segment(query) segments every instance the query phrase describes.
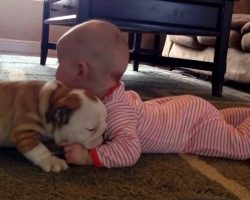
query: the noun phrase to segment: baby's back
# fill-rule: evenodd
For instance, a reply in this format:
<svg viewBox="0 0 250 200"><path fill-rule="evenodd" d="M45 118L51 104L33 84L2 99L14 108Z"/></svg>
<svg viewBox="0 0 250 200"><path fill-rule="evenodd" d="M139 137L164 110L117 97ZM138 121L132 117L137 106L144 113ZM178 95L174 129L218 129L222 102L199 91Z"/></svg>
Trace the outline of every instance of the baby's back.
<svg viewBox="0 0 250 200"><path fill-rule="evenodd" d="M216 109L208 102L198 97L189 95L181 95L183 96L170 97L162 98L148 101L144 103L140 113L139 114L139 123L138 130L143 152L151 152L173 153L182 151L190 138L196 127L201 122L208 117L209 114L213 114Z"/></svg>

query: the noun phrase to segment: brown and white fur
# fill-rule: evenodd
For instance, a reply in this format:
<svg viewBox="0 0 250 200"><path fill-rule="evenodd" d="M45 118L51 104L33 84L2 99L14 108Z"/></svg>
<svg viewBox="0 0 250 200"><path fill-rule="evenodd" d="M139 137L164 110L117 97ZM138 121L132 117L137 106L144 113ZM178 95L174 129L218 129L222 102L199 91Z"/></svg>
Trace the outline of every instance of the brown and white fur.
<svg viewBox="0 0 250 200"><path fill-rule="evenodd" d="M59 172L68 168L67 164L64 160L54 156L40 140L41 136L53 138L57 144L64 142L76 142L80 143L86 148L94 148L103 142L103 136L106 126L106 108L99 99L88 92L80 89L71 89L64 86L61 82L55 81L46 82L40 81L19 81L15 82L0 82L0 146L11 146L15 145L18 150L29 160L40 167L47 172Z"/></svg>

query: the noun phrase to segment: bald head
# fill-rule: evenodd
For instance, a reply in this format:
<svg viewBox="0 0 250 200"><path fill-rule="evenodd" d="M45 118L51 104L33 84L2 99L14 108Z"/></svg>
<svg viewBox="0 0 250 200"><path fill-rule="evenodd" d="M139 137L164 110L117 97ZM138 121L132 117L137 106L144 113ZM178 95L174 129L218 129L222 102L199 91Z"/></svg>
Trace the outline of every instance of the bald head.
<svg viewBox="0 0 250 200"><path fill-rule="evenodd" d="M56 74L57 79L61 81L70 87L77 88L84 88L90 90L97 96L102 97L110 87L114 86L118 82L125 71L126 70L129 58L129 54L127 42L118 28L109 22L98 20L92 20L78 25L72 28L59 39L57 47L57 56L59 61L59 65Z"/></svg>
<svg viewBox="0 0 250 200"><path fill-rule="evenodd" d="M106 70L110 68L116 68L124 70L126 68L128 61L128 46L126 41L123 37L120 31L117 27L110 23L105 21L97 20L92 20L87 22L80 24L74 27L67 32L59 39L58 43L58 47L59 54L61 50L74 58L80 58L93 65L99 65L99 71L102 68Z"/></svg>

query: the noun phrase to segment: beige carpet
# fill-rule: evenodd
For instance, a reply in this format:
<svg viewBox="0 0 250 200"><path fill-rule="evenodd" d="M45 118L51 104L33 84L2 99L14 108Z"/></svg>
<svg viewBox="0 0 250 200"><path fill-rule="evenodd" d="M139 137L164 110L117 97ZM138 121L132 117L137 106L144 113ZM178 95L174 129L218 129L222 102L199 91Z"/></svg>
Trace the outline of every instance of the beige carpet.
<svg viewBox="0 0 250 200"><path fill-rule="evenodd" d="M58 200L66 200L99 199L110 200L114 199L173 200L250 200L250 161L237 161L222 159L209 158L187 155L174 155L152 154L143 155L135 166L127 168L111 169L97 169L93 167L85 167L71 166L68 171L58 174L48 174L43 172L25 159L14 149L8 149L0 148L0 200ZM205 98L218 107L246 106L250 106L250 95L230 88L224 87L223 98L211 97L211 84L188 76L184 76L178 71L172 72L155 67L151 67L143 65L139 67L140 72L134 72L129 68L123 78L126 84L128 89L133 89L140 93L144 100L157 97L184 94L194 94ZM56 59L49 59L47 67L39 66L39 57L30 57L10 56L0 55L0 80L19 80L36 79L49 80L54 78L56 63Z"/></svg>

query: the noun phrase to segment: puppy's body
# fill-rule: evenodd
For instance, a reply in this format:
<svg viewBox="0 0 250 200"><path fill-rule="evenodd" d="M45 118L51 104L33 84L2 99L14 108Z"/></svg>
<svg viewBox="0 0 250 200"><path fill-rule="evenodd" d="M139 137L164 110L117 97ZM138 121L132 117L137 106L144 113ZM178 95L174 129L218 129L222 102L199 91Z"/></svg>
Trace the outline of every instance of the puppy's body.
<svg viewBox="0 0 250 200"><path fill-rule="evenodd" d="M38 105L39 101L39 93L40 89L44 86L45 82L39 81L33 81L29 82L4 82L0 83L0 146L6 146L13 145L13 142L11 138L10 132L15 128L21 125L27 125L27 122L31 120L36 124L41 122L39 115ZM43 128L42 131L45 132ZM44 128L42 126L39 127Z"/></svg>
<svg viewBox="0 0 250 200"><path fill-rule="evenodd" d="M56 81L45 82L41 81L19 81L15 82L0 82L0 146L11 146L15 145L19 151L23 153L25 157L46 171L60 171L67 168L65 161L51 155L49 151L40 141L40 136L44 136L54 138L56 143L67 142L77 142L82 144L87 148L94 148L102 142L102 135L106 127L106 110L101 101L84 90L70 89L66 87L61 83Z"/></svg>

